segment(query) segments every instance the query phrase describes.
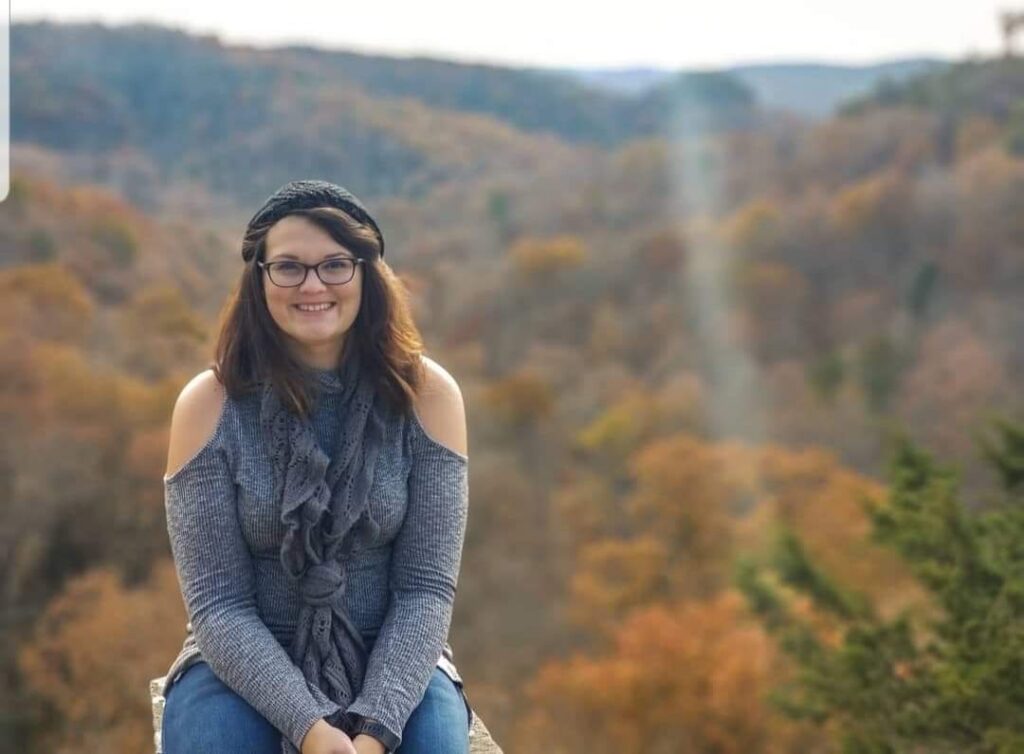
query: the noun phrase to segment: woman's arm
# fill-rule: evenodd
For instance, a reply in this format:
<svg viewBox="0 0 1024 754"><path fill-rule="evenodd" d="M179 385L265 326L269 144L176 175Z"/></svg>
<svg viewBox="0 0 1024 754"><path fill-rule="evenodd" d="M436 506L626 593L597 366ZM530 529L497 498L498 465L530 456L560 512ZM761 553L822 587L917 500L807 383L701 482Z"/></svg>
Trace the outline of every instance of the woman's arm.
<svg viewBox="0 0 1024 754"><path fill-rule="evenodd" d="M428 378L416 401L417 419L412 420L412 464L408 485L407 509L402 527L393 545L389 582L391 591L389 609L371 652L363 687L347 711L377 721L387 729L384 742L391 751L400 744L402 731L411 713L421 701L448 636L467 520L468 504L468 466L465 412L461 393L455 380L437 364L426 359Z"/></svg>
<svg viewBox="0 0 1024 754"><path fill-rule="evenodd" d="M229 463L229 451L225 443L225 395L213 372L208 370L189 382L177 400L172 417L165 491L165 504L169 538L180 585L199 651L216 675L300 748L307 732L318 720L337 712L340 707L310 685L256 612L253 564L236 513L236 490Z"/></svg>

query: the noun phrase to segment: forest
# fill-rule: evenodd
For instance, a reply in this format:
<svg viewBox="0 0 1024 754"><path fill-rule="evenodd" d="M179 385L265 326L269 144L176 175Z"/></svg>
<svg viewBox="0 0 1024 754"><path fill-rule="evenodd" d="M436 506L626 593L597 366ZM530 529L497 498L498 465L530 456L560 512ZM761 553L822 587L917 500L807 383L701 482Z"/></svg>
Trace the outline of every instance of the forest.
<svg viewBox="0 0 1024 754"><path fill-rule="evenodd" d="M22 24L12 27L12 183L0 210L0 490L0 631L0 752L152 751L148 680L163 674L180 647L187 620L168 546L162 487L171 407L183 384L209 364L221 306L241 270L240 237L250 212L281 183L300 176L333 179L367 198L386 235L389 263L405 284L430 354L458 380L466 402L471 456L469 525L450 638L468 695L505 751L684 754L1009 754L1024 751L1024 400L1024 60L966 60L881 83L818 121L764 107L748 84L729 74L682 75L639 97L616 96L534 73L434 62L428 65L298 48L259 52L164 29Z"/></svg>

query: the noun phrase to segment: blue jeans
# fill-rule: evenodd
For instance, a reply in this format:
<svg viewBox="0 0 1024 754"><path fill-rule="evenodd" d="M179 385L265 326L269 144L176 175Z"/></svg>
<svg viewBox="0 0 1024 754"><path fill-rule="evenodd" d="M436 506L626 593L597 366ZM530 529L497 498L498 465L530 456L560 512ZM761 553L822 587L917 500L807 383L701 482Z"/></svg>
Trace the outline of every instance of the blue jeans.
<svg viewBox="0 0 1024 754"><path fill-rule="evenodd" d="M247 702L224 684L203 661L190 667L171 687L165 699L161 734L163 754L281 754L281 734ZM402 742L396 754L468 754L469 704L461 689L439 668L435 668L420 704L413 710L402 733Z"/></svg>

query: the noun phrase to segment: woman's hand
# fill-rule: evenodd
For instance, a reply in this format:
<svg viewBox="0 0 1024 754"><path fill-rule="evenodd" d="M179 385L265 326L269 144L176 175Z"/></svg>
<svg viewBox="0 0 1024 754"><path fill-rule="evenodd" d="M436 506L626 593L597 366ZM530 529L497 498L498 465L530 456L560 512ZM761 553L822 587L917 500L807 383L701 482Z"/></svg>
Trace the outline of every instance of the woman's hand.
<svg viewBox="0 0 1024 754"><path fill-rule="evenodd" d="M357 754L384 754L385 748L383 744L377 739L365 734L358 734L353 741Z"/></svg>
<svg viewBox="0 0 1024 754"><path fill-rule="evenodd" d="M345 732L333 726L324 719L320 719L312 727L301 742L301 754L360 754L360 751Z"/></svg>

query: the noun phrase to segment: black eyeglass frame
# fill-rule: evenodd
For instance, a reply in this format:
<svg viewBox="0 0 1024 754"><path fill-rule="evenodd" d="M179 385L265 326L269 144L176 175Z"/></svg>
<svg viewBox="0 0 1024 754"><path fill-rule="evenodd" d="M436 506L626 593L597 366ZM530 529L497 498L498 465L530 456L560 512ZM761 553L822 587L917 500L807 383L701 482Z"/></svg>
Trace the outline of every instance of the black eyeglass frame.
<svg viewBox="0 0 1024 754"><path fill-rule="evenodd" d="M317 276L323 284L332 286L348 284L354 278L358 265L365 264L366 260L361 258L339 257L334 257L323 260L315 265L309 265L299 261L291 259L268 262L256 261L257 266L266 271L271 283L278 287L298 287L304 284L307 279L310 270L315 270ZM345 281L334 283L326 281L321 274L320 269L322 265L338 261L349 261L353 263L351 276ZM281 285L274 280L272 270L274 265L287 264L298 264L304 268L303 278L297 283L290 285Z"/></svg>

